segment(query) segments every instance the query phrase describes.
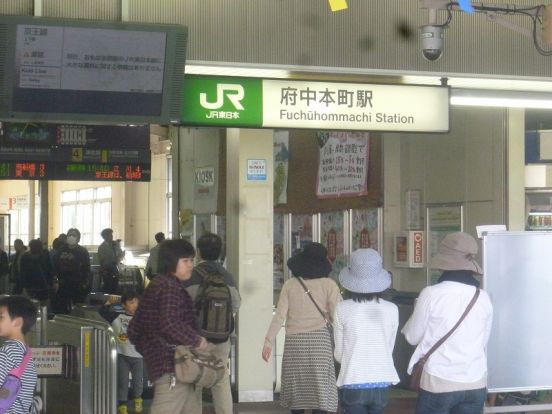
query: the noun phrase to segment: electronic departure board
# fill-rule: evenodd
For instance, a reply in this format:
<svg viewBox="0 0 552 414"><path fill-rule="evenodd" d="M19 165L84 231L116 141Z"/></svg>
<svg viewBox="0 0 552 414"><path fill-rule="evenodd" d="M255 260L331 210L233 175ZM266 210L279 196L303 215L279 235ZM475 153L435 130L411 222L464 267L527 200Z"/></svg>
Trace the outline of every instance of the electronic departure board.
<svg viewBox="0 0 552 414"><path fill-rule="evenodd" d="M19 179L28 180L36 179L41 180L109 181L150 181L151 177L151 169L149 163L132 164L92 164L72 163L28 162L5 161L0 163L0 179L5 180L15 180Z"/></svg>
<svg viewBox="0 0 552 414"><path fill-rule="evenodd" d="M13 162L5 161L0 163L0 179L47 179L47 167L45 162Z"/></svg>
<svg viewBox="0 0 552 414"><path fill-rule="evenodd" d="M11 123L1 122L0 127L0 180L12 179L67 180L118 181L151 181L151 152L149 146L149 126L100 126L30 123Z"/></svg>

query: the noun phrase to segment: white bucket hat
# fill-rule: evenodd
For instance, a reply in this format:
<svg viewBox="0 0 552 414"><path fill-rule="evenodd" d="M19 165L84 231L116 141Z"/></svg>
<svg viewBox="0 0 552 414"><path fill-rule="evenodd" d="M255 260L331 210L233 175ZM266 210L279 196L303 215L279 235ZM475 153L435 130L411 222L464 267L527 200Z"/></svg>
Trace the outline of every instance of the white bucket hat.
<svg viewBox="0 0 552 414"><path fill-rule="evenodd" d="M391 276L382 266L382 259L379 253L375 250L368 248L355 250L352 254L350 266L342 269L339 275L339 280L342 286L350 292L361 293L375 293L382 292L391 286Z"/></svg>
<svg viewBox="0 0 552 414"><path fill-rule="evenodd" d="M440 243L438 253L430 260L429 267L433 269L454 271L455 270L468 270L478 274L482 274L482 269L479 264L475 261L475 257L478 251L478 245L476 240L469 234L462 232L456 232L447 235Z"/></svg>

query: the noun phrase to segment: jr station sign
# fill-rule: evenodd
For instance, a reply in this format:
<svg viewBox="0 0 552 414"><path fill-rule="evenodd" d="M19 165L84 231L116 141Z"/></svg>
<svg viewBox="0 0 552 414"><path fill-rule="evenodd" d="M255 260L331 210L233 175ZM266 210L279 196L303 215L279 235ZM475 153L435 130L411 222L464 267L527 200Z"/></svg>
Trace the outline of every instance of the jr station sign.
<svg viewBox="0 0 552 414"><path fill-rule="evenodd" d="M232 127L348 130L410 132L449 132L449 88L440 86L396 85L286 80L185 75L181 122L186 125Z"/></svg>

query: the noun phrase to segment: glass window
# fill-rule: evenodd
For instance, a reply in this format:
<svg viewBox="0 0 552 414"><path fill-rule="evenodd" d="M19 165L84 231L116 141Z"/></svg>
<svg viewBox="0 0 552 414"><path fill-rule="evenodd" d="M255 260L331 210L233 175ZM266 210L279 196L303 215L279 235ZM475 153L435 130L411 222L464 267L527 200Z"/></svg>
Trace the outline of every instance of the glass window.
<svg viewBox="0 0 552 414"><path fill-rule="evenodd" d="M78 197L79 201L83 201L92 200L94 199L94 189L92 188L88 189L83 189L79 191L79 195Z"/></svg>
<svg viewBox="0 0 552 414"><path fill-rule="evenodd" d="M28 204L24 204L26 207L17 207L9 211L11 218L11 231L10 238L12 242L16 239L21 239L27 245L30 239L29 230L29 211ZM39 237L40 233L40 197L35 197L35 218L33 238Z"/></svg>
<svg viewBox="0 0 552 414"><path fill-rule="evenodd" d="M65 232L70 228L75 227L81 232L81 237L80 244L87 245L99 245L102 241L100 233L104 228L111 227L111 186L83 189L76 191L71 191L63 192L61 197L62 201L61 216L62 231ZM65 193L74 193L74 195Z"/></svg>
<svg viewBox="0 0 552 414"><path fill-rule="evenodd" d="M111 198L111 187L109 186L107 187L100 187L96 189L97 197L99 199L107 198Z"/></svg>
<svg viewBox="0 0 552 414"><path fill-rule="evenodd" d="M76 201L77 199L77 191L64 191L66 192L62 192L61 198L61 202L67 202Z"/></svg>

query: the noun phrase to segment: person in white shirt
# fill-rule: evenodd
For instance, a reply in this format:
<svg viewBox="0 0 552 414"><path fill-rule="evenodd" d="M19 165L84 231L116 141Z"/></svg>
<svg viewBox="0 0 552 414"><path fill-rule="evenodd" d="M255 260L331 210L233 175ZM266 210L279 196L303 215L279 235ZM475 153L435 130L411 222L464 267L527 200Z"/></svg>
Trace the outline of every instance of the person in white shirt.
<svg viewBox="0 0 552 414"><path fill-rule="evenodd" d="M486 399L487 371L486 347L491 329L493 308L489 297L482 289L476 302L466 317L448 339L430 356L425 365L421 380L416 410L416 414L452 413L464 414L481 413ZM408 373L411 373L413 366L438 340L446 335L458 321L479 287L479 283L473 274L482 274L482 269L474 259L478 249L477 241L467 233L458 232L447 235L440 244L438 253L430 260L429 268L444 270L437 284L423 289L418 298L413 314L402 329L407 341L416 347L409 364Z"/></svg>
<svg viewBox="0 0 552 414"><path fill-rule="evenodd" d="M391 275L382 266L382 259L378 252L369 248L355 250L351 256L351 265L340 272L339 280L345 291L344 300L337 305L334 318L335 360L342 364L337 381L340 405L344 414L382 414L387 406L389 387L399 382L399 378L393 362L392 355L399 323L398 306L381 298L382 294L391 284Z"/></svg>

